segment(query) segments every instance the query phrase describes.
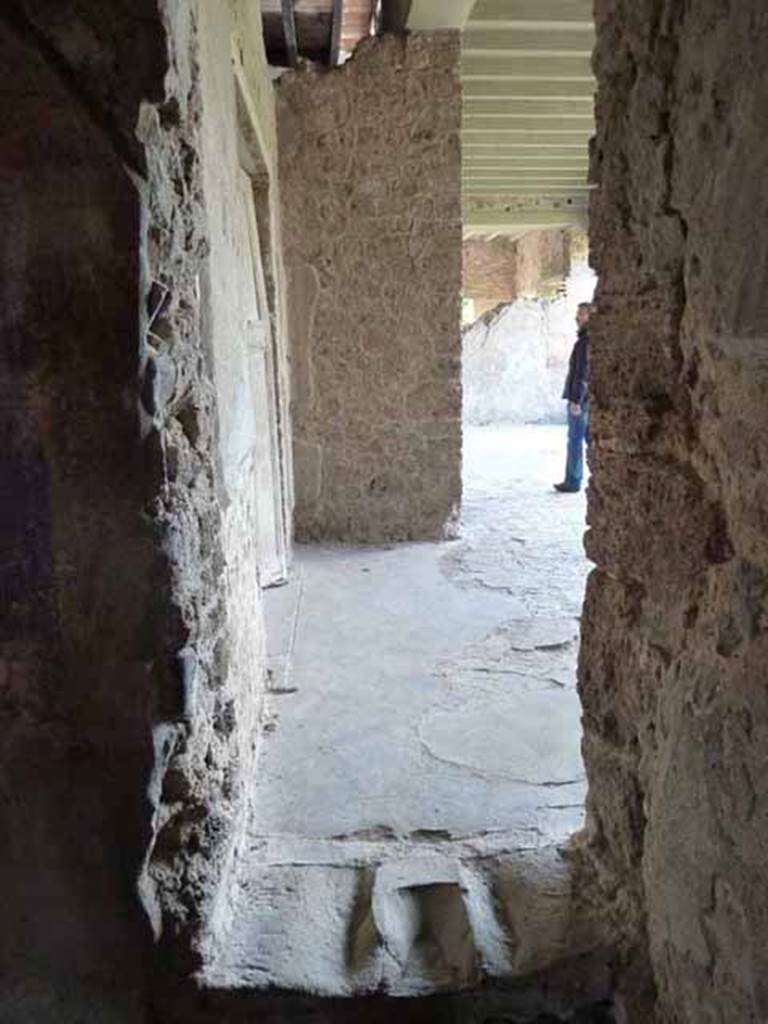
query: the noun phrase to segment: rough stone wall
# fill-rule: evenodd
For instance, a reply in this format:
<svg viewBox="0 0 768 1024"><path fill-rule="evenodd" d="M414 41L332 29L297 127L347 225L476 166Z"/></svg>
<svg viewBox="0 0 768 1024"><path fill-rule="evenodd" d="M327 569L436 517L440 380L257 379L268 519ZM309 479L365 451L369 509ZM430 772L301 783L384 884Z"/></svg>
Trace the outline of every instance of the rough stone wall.
<svg viewBox="0 0 768 1024"><path fill-rule="evenodd" d="M510 303L521 297L539 298L550 297L563 287L570 269L572 237L571 232L558 229L527 232L518 238L502 236L469 236L464 241L462 249L463 277L463 296L474 300L475 312L479 317L501 303Z"/></svg>
<svg viewBox="0 0 768 1024"><path fill-rule="evenodd" d="M283 76L278 87L279 162L289 296L296 501L296 535L303 539L331 538L358 542L440 537L460 502L460 309L461 269L459 33L437 32L366 40L342 68L329 72L305 70Z"/></svg>
<svg viewBox="0 0 768 1024"><path fill-rule="evenodd" d="M768 753L768 518L768 229L768 13L763 0L702 0L694 5L644 0L598 0L596 194L592 205L591 242L600 281L592 333L593 395L589 552L597 566L588 585L580 672L585 728L584 754L590 781L591 843L599 878L625 952L625 1020L727 1024L764 1020L768 1014L768 910L766 768Z"/></svg>
<svg viewBox="0 0 768 1024"><path fill-rule="evenodd" d="M528 232L519 238L516 245L516 274L520 296L534 296L546 298L554 296L563 286L571 267L571 251L573 240L573 233L565 230Z"/></svg>
<svg viewBox="0 0 768 1024"><path fill-rule="evenodd" d="M272 207L264 212L276 220L276 142L273 91L267 76L258 5L242 0L207 0L199 5L197 25L200 103L197 127L207 252L201 275L200 328L208 354L216 410L210 451L216 470L212 533L220 547L222 560L210 599L210 634L203 639L204 649L210 646L213 671L193 717L191 738L180 750L179 769L192 784L192 799L179 810L189 834L176 857L182 870L172 873L174 892L194 905L195 927L191 936L184 927L181 942L209 946L223 939L230 915L230 873L244 836L248 787L251 783L266 683L265 634L261 603L257 505L259 432L264 426L252 392L248 333L241 295L253 287L247 224L238 194L241 157L233 59L237 60L247 92ZM277 258L270 270L276 287L273 328L281 331L282 279ZM203 835L209 844L207 863L198 855L188 858L189 840L194 847ZM198 879L204 867L211 873L209 889L201 894ZM162 887L167 875L158 875Z"/></svg>
<svg viewBox="0 0 768 1024"><path fill-rule="evenodd" d="M224 926L227 904L219 898L241 829L264 671L257 571L253 563L252 478L227 471L235 428L221 410L227 367L239 374L242 325L223 324L213 289L233 272L227 205L236 152L232 35L242 56L265 149L274 154L274 119L264 78L260 36L237 39L259 17L252 4L183 0L122 2L22 0L3 9L2 206L6 226L2 248L2 429L7 457L3 466L3 626L0 638L2 758L0 881L6 897L1 955L0 1016L4 1023L143 1021L153 942L160 943L163 970L182 975L194 968L213 925Z"/></svg>
<svg viewBox="0 0 768 1024"><path fill-rule="evenodd" d="M519 295L517 279L517 242L514 238L503 236L469 236L464 240L462 249L463 295L474 300L479 314L500 303L513 302Z"/></svg>

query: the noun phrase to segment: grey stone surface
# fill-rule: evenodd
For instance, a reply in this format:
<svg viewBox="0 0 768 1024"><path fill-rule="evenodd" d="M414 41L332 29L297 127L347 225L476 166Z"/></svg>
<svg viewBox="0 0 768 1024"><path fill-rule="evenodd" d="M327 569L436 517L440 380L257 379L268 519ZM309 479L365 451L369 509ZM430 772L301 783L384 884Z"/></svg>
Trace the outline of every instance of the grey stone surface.
<svg viewBox="0 0 768 1024"><path fill-rule="evenodd" d="M466 498L461 540L445 544L401 545L382 549L298 548L293 589L298 610L285 686L293 691L271 701L276 718L256 780L256 828L263 833L326 836L382 827L404 834L427 828L467 833L490 828L537 830L536 809L555 803L579 805L582 793L577 702L574 689L579 615L586 564L581 545L583 496L557 496L550 486L562 473L564 427L472 429L466 435ZM269 620L285 620L285 588L265 595ZM553 832L544 829L546 838L562 838L579 823L578 811ZM536 787L545 780L564 790L555 801ZM279 616L268 613L273 599L279 604Z"/></svg>
<svg viewBox="0 0 768 1024"><path fill-rule="evenodd" d="M574 948L552 923L539 935L532 911L529 953L509 953L510 934L521 934L522 924L500 920L494 895L499 865L510 862L513 876L554 873L570 893L571 870L553 851L581 826L584 791L575 673L581 596L587 565L581 548L584 496L559 496L550 489L564 458L564 429L557 427L467 429L465 440L467 496L461 538L455 542L360 549L325 547L298 549L294 582L266 596L268 635L272 635L272 721L254 781L249 847L239 865L239 887L230 899L233 919L219 956L206 972L207 986L268 987L336 994L386 989L404 994L477 984L481 977L541 968L559 942L573 954ZM437 943L423 945L423 927Z"/></svg>

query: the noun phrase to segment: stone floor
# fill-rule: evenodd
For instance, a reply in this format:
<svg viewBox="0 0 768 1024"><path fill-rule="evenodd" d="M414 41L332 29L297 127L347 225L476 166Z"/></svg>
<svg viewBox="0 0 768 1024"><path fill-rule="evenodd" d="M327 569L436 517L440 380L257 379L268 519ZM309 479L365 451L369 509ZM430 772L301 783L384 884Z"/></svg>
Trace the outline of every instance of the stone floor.
<svg viewBox="0 0 768 1024"><path fill-rule="evenodd" d="M584 788L575 670L580 609L588 566L583 554L584 495L557 495L551 484L562 477L565 427L472 427L465 433L465 490L461 536L453 542L366 549L299 547L290 585L266 593L271 656L271 720L255 780L253 813L226 955L211 972L214 984L277 988L337 995L379 990L405 994L475 985L480 978L523 970L527 959L561 953L557 922L537 923L537 888L545 877L565 909L569 879L558 848L582 823ZM526 920L504 920L498 913L499 891L507 885Z"/></svg>

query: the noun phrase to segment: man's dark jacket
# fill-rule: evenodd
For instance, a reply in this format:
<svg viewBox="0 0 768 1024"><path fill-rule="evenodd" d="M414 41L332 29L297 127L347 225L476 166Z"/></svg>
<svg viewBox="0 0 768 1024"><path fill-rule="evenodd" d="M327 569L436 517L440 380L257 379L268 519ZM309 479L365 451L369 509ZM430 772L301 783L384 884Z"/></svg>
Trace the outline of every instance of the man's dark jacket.
<svg viewBox="0 0 768 1024"><path fill-rule="evenodd" d="M582 405L586 400L587 396L589 369L589 333L587 327L583 327L578 330L578 336L570 357L569 369L562 397L570 402Z"/></svg>

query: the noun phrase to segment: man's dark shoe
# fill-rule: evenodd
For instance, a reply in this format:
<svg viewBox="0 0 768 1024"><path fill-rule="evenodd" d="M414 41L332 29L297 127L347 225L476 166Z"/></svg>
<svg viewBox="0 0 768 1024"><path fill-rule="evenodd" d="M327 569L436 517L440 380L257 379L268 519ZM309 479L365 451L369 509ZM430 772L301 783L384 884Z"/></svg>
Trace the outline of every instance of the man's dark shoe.
<svg viewBox="0 0 768 1024"><path fill-rule="evenodd" d="M560 493L578 493L581 487L575 487L564 482L561 483L557 483L553 486L555 490Z"/></svg>

